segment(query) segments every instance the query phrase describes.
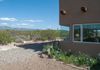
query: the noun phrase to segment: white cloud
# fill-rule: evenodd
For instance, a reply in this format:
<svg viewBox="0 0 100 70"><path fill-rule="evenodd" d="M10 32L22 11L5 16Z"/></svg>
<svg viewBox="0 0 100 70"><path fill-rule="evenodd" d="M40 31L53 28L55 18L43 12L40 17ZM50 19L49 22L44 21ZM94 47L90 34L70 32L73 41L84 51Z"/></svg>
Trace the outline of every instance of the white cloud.
<svg viewBox="0 0 100 70"><path fill-rule="evenodd" d="M17 19L15 18L10 18L6 17L4 18L0 18L0 21L17 21Z"/></svg>
<svg viewBox="0 0 100 70"><path fill-rule="evenodd" d="M30 23L18 23L11 25L16 28L29 28L29 29L34 27L34 24Z"/></svg>
<svg viewBox="0 0 100 70"><path fill-rule="evenodd" d="M22 26L28 26L30 24L28 23L21 23L19 24L19 23L15 25Z"/></svg>
<svg viewBox="0 0 100 70"><path fill-rule="evenodd" d="M20 22L24 22L27 23L25 22L30 23L34 23L45 22L42 20L38 20L26 19L27 20L13 18L6 17L2 17L1 19L0 17L0 21L11 21L9 22L15 21ZM24 25L24 24L23 23L23 25Z"/></svg>
<svg viewBox="0 0 100 70"><path fill-rule="evenodd" d="M25 26L30 24L26 23L22 23L21 25Z"/></svg>
<svg viewBox="0 0 100 70"><path fill-rule="evenodd" d="M7 26L9 24L7 23L0 23L0 25Z"/></svg>
<svg viewBox="0 0 100 70"><path fill-rule="evenodd" d="M35 23L42 22L44 21L42 20L25 20L23 21Z"/></svg>

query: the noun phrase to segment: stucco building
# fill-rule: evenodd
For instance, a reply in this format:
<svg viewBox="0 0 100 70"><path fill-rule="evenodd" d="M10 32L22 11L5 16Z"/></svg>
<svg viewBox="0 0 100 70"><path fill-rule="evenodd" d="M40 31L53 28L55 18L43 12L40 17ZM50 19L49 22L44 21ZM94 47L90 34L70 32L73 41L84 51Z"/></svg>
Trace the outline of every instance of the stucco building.
<svg viewBox="0 0 100 70"><path fill-rule="evenodd" d="M70 50L75 53L81 52L91 55L96 55L100 54L100 0L60 0L60 25L63 26L68 26L69 28L69 35L67 39L62 42L61 43L62 49L66 51Z"/></svg>

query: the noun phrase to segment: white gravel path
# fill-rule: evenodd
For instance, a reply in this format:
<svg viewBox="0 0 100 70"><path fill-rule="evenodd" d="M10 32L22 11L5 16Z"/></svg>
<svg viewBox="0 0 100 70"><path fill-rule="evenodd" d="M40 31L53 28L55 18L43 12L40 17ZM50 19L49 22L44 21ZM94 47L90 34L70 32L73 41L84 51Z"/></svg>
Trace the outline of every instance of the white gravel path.
<svg viewBox="0 0 100 70"><path fill-rule="evenodd" d="M80 69L76 69L69 66L65 65L60 62L56 61L52 59L40 58L37 53L38 52L36 52L32 49L17 48L12 48L14 49L10 49L5 51L0 51L0 70L78 70Z"/></svg>
<svg viewBox="0 0 100 70"><path fill-rule="evenodd" d="M15 48L17 49L12 49L5 51L0 51L0 64L12 63L17 62L24 62L25 60L26 59L34 54L33 51L34 50L27 50L20 48Z"/></svg>

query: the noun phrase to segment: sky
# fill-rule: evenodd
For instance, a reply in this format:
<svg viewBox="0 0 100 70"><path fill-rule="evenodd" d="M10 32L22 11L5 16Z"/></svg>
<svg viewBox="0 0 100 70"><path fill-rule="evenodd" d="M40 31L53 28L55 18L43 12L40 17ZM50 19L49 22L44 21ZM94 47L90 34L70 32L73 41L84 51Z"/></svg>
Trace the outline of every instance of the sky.
<svg viewBox="0 0 100 70"><path fill-rule="evenodd" d="M60 28L59 23L59 0L0 0L0 26L7 26L17 28L22 28L37 29L58 29Z"/></svg>

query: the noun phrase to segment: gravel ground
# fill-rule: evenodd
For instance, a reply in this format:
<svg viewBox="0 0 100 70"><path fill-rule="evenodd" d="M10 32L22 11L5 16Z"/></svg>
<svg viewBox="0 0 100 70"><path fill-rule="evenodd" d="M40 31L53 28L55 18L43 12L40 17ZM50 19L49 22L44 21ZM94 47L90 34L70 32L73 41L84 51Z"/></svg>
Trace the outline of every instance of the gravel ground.
<svg viewBox="0 0 100 70"><path fill-rule="evenodd" d="M41 58L39 56L37 53L38 52L36 52L32 49L17 48L13 48L15 49L11 49L6 51L0 51L0 70L79 70L74 68L73 68L69 66L65 65L62 63L53 59Z"/></svg>

